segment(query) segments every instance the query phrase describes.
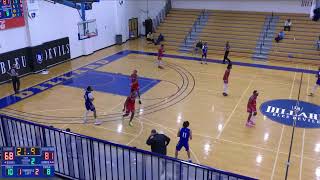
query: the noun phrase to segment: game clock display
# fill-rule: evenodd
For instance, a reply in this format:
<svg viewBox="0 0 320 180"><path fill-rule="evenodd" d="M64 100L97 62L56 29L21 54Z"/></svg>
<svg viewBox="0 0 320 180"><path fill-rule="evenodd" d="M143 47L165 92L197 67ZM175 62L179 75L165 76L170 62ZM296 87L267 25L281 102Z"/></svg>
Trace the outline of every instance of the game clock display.
<svg viewBox="0 0 320 180"><path fill-rule="evenodd" d="M2 177L39 177L41 178L54 176L54 147L41 147L43 148L37 147L3 147L1 150L1 159Z"/></svg>
<svg viewBox="0 0 320 180"><path fill-rule="evenodd" d="M0 30L17 27L24 26L25 24L23 10L23 0L0 0Z"/></svg>

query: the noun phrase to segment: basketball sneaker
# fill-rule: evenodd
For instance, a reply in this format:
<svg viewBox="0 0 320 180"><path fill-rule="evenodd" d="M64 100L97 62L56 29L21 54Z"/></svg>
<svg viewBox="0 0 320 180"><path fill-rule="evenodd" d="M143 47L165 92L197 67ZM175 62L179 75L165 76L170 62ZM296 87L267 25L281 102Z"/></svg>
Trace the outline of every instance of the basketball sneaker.
<svg viewBox="0 0 320 180"><path fill-rule="evenodd" d="M94 124L95 125L101 125L102 122L98 120L96 120Z"/></svg>
<svg viewBox="0 0 320 180"><path fill-rule="evenodd" d="M246 124L247 127L253 127L254 126L249 120Z"/></svg>

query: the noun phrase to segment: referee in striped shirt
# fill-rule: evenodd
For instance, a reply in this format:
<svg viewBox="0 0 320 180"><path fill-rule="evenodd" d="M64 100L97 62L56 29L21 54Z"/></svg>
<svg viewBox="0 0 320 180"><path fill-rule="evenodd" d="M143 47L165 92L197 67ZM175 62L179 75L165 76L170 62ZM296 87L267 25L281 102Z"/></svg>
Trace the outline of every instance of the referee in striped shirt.
<svg viewBox="0 0 320 180"><path fill-rule="evenodd" d="M19 76L18 72L17 71L18 65L16 64L9 70L8 74L11 76L12 80L13 87L15 94L18 94L20 89L20 81L18 76Z"/></svg>

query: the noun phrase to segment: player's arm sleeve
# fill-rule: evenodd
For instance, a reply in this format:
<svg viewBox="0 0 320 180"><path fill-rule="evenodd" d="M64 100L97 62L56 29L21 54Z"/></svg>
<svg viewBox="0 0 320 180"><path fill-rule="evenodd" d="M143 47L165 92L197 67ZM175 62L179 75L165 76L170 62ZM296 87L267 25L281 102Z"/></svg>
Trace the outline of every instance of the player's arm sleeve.
<svg viewBox="0 0 320 180"><path fill-rule="evenodd" d="M180 137L180 128L177 134L177 137Z"/></svg>
<svg viewBox="0 0 320 180"><path fill-rule="evenodd" d="M192 131L190 129L190 140L192 140Z"/></svg>

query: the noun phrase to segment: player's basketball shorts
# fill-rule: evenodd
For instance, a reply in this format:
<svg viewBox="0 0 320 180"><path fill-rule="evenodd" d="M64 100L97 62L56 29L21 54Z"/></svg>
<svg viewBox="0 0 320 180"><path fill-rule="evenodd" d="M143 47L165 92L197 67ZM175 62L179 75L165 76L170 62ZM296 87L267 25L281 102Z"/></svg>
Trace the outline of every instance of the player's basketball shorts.
<svg viewBox="0 0 320 180"><path fill-rule="evenodd" d="M126 114L130 113L131 111L133 113L135 110L135 105L127 105L126 108Z"/></svg>
<svg viewBox="0 0 320 180"><path fill-rule="evenodd" d="M86 110L91 111L95 111L95 106L91 103L85 103L86 109Z"/></svg>
<svg viewBox="0 0 320 180"><path fill-rule="evenodd" d="M139 89L139 86L138 88L132 87L131 88L130 92L134 92L138 93Z"/></svg>
<svg viewBox="0 0 320 180"><path fill-rule="evenodd" d="M186 151L189 151L189 146L188 142L183 142L179 141L176 147L176 150L179 151L183 148L181 147L184 147Z"/></svg>
<svg viewBox="0 0 320 180"><path fill-rule="evenodd" d="M203 53L202 56L203 57L207 57L207 53Z"/></svg>

